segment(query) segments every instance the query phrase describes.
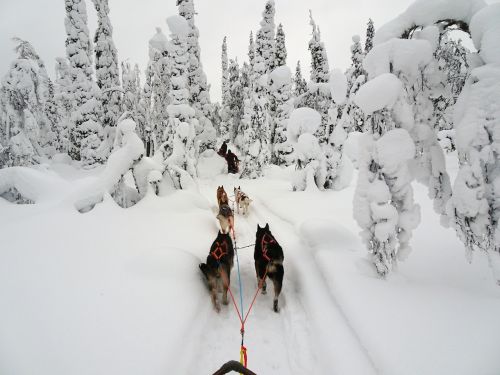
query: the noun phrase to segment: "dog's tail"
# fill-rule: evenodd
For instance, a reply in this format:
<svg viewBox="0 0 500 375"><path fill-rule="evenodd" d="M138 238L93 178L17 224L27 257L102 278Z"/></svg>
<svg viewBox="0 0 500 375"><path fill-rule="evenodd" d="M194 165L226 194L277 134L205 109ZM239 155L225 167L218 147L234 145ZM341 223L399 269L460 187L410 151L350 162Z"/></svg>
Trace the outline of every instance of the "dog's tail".
<svg viewBox="0 0 500 375"><path fill-rule="evenodd" d="M208 281L209 275L209 270L207 264L203 263L201 263L200 262L199 267L201 271L207 279Z"/></svg>

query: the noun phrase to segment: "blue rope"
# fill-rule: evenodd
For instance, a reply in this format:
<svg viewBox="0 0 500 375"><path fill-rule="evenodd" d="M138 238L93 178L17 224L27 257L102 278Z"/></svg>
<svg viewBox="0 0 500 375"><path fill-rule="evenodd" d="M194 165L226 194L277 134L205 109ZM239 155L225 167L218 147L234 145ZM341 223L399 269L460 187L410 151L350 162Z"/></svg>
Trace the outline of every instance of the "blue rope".
<svg viewBox="0 0 500 375"><path fill-rule="evenodd" d="M240 307L243 315L243 297L242 295L243 291L241 279L239 262L238 251L236 250L235 249L237 261L237 269L239 282L240 296ZM235 241L235 248L237 248L237 247L236 238Z"/></svg>

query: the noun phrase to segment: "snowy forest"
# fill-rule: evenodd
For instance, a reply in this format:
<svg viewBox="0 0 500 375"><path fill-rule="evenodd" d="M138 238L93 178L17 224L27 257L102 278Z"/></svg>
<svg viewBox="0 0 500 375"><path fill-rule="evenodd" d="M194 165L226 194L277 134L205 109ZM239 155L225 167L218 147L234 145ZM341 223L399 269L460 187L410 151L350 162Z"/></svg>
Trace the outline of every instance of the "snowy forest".
<svg viewBox="0 0 500 375"><path fill-rule="evenodd" d="M179 14L165 15L166 24L152 27L147 67L123 59L115 45L108 0L65 0L65 56L44 62L31 42L11 35L16 55L0 82L0 271L0 299L5 302L0 322L0 373L17 374L121 373L128 374L211 374L230 359L239 359L240 332L231 302L216 314L196 264L203 261L218 230L216 188L223 184L232 201L233 186L248 193L247 215L234 212L233 240L239 257L230 282L237 302L248 306L257 283L251 252L237 247L255 243L255 224L268 224L283 248L285 275L279 315L271 311L271 296L259 297L249 319L247 342L250 370L268 374L466 374L491 375L499 373L500 301L500 3L477 0L416 0L401 14L378 26L371 18L359 35L344 35L351 41L349 69L332 67L322 37L333 28L315 22L314 9L304 16L310 24L310 66L288 59L287 24L277 23L278 8L273 0L261 0L262 17L249 32L247 58L242 62L227 48L232 36L229 29L218 51L201 51L194 0L175 0ZM220 54L221 101L213 100L203 64L204 54ZM88 11L97 13L97 30L88 30ZM77 357L89 349L90 363ZM235 153L231 163L221 145Z"/></svg>

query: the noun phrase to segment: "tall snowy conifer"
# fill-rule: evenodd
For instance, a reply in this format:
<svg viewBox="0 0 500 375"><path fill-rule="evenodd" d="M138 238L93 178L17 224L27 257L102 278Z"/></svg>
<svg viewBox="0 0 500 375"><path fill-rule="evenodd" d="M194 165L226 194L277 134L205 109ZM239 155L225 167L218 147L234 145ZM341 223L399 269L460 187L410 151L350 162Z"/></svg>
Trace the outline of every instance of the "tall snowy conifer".
<svg viewBox="0 0 500 375"><path fill-rule="evenodd" d="M70 156L76 160L82 160L84 166L89 166L100 160L97 150L101 143L102 126L97 121L101 111L98 100L100 93L93 80L92 55L92 45L87 24L87 14L85 0L65 0L66 17L65 26L67 36L66 41L66 53L70 65L71 77L71 94L74 107L72 114L72 128L70 134L71 147Z"/></svg>
<svg viewBox="0 0 500 375"><path fill-rule="evenodd" d="M285 35L282 24L280 22L277 29L275 45L275 56L274 61L273 70L278 67L286 65L287 53L285 42Z"/></svg>
<svg viewBox="0 0 500 375"><path fill-rule="evenodd" d="M367 27L365 45L365 49L364 51L366 55L373 47L373 40L375 33L374 24L372 19L370 18L368 22Z"/></svg>
<svg viewBox="0 0 500 375"><path fill-rule="evenodd" d="M234 143L236 137L239 133L241 129L241 121L243 114L243 88L240 79L240 69L237 60L230 59L229 68L229 98L227 106L229 112L230 124L229 132L230 140Z"/></svg>
<svg viewBox="0 0 500 375"><path fill-rule="evenodd" d="M274 64L275 52L275 25L274 21L275 11L275 7L274 0L268 0L265 7L260 24L260 28L256 36L255 53L252 78L253 88L253 92L251 97L245 106L244 119L244 124L248 124L247 131L244 136L244 154L246 155L245 168L242 175L252 178L262 176L263 172L263 167L270 162L271 154L270 145L271 133L269 111L269 103L267 75Z"/></svg>
<svg viewBox="0 0 500 375"><path fill-rule="evenodd" d="M73 106L71 91L72 82L69 64L66 58L58 57L60 58L56 58L56 65L55 69L56 73L55 88L55 101L57 106L59 121L56 125L57 135L57 143L59 152L65 153L69 154L71 147L70 135L72 127L71 118Z"/></svg>
<svg viewBox="0 0 500 375"><path fill-rule="evenodd" d="M294 149L288 140L287 133L288 122L293 109L292 88L292 77L290 69L286 66L282 66L275 69L270 75L269 83L270 87L270 92L273 98L276 107L275 112L275 116L272 121L274 131L271 138L272 144L272 156L271 163L278 165L291 165L293 161L291 155Z"/></svg>
<svg viewBox="0 0 500 375"><path fill-rule="evenodd" d="M171 93L172 57L169 52L170 44L161 29L157 26L155 35L149 40L149 50L150 60L149 67L150 71L147 75L151 74L150 79L151 110L150 119L151 129L154 141L161 144L167 140L167 134L171 134L173 130L168 128L169 118L167 107L172 102Z"/></svg>
<svg viewBox="0 0 500 375"><path fill-rule="evenodd" d="M313 19L311 11L310 16L310 23L312 27L312 37L309 43L309 48L311 55L311 83L308 88L308 93L305 98L307 106L316 110L322 115L322 123L316 134L320 143L323 144L327 142L329 137L328 124L328 113L331 98L330 91L328 84L329 78L329 67L328 60L324 44L321 40L321 36L320 31Z"/></svg>
<svg viewBox="0 0 500 375"><path fill-rule="evenodd" d="M364 57L363 49L360 42L360 38L357 34L352 37L353 44L351 46L351 66L346 73L348 82L348 90L350 90L360 75L366 75L362 65Z"/></svg>
<svg viewBox="0 0 500 375"><path fill-rule="evenodd" d="M297 61L296 71L293 84L294 94L295 97L297 98L307 92L307 83L305 79L303 78L302 73L300 62L300 61L301 60Z"/></svg>
<svg viewBox="0 0 500 375"><path fill-rule="evenodd" d="M177 5L179 10L179 14L186 19L190 27L190 31L187 39L189 56L188 80L190 95L190 103L200 113L197 117L203 116L210 117L211 109L209 86L207 82L207 78L203 70L200 57L199 32L194 21L195 12L193 0L177 0Z"/></svg>
<svg viewBox="0 0 500 375"><path fill-rule="evenodd" d="M121 113L121 105L120 80L119 76L117 52L112 36L113 29L109 17L109 9L108 0L92 0L95 6L98 18L98 24L94 39L95 49L95 67L97 84L101 91L102 125L106 134L105 141L108 145L108 150L103 150L105 157L109 153L114 142L114 136L117 120Z"/></svg>
<svg viewBox="0 0 500 375"><path fill-rule="evenodd" d="M195 111L189 103L189 97L190 95L188 83L189 52L188 39L190 28L188 22L182 16L173 16L166 19L171 32L171 93L172 103L167 108L169 116L168 125L163 138L165 139L164 148L164 155L168 156L167 163L171 166L175 166L185 171L192 177L196 177L195 160L195 132L197 121L195 118ZM178 172L173 174L176 175L176 186L182 187L181 176Z"/></svg>
<svg viewBox="0 0 500 375"><path fill-rule="evenodd" d="M229 77L228 66L227 43L227 37L225 36L223 40L221 57L222 75L221 89L222 91L222 105L225 105L225 102L227 102L229 93L229 83L228 85Z"/></svg>
<svg viewBox="0 0 500 375"><path fill-rule="evenodd" d="M222 95L222 99L220 111L220 121L218 130L220 138L225 140L229 140L230 134L231 122L229 105L230 97L229 72L229 68L227 50L227 37L225 36L223 40L221 57L222 75L221 87Z"/></svg>
<svg viewBox="0 0 500 375"><path fill-rule="evenodd" d="M17 58L13 61L8 72L2 81L0 92L0 105L1 111L0 116L4 141L4 147L8 149L2 152L9 154L2 157L2 162L10 166L21 166L39 163L46 154L43 148L49 141L53 141L53 135L52 126L45 112L50 93L50 81L46 72L44 64L33 47L29 42L15 38Z"/></svg>

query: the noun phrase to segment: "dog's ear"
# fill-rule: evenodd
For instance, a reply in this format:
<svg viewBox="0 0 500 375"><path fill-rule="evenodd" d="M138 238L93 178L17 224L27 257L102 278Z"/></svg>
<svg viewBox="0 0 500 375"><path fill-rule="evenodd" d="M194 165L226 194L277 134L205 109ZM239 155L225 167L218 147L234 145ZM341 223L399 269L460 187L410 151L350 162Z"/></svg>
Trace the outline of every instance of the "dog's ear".
<svg viewBox="0 0 500 375"><path fill-rule="evenodd" d="M257 230L260 230L261 228L259 224L257 224Z"/></svg>
<svg viewBox="0 0 500 375"><path fill-rule="evenodd" d="M265 229L269 230L269 225L270 224L266 223Z"/></svg>

